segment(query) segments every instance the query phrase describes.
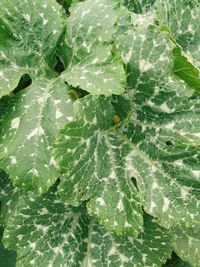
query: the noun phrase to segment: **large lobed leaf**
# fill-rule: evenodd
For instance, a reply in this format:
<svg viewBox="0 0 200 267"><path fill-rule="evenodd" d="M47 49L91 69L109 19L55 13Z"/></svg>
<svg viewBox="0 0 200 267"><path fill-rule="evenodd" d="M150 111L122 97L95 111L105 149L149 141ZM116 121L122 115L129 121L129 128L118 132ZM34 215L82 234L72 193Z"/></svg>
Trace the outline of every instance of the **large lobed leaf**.
<svg viewBox="0 0 200 267"><path fill-rule="evenodd" d="M170 31L170 33L175 42L180 46L180 49L175 53L176 57L174 64L174 68L176 75L182 79L194 89L199 93L200 91L200 80L199 76L200 58L200 47L199 43L200 35L200 19L199 15L200 13L200 9L199 2L196 0L184 1L186 0L175 0L169 1L157 0L155 6L157 10L157 18L160 24L164 26L165 30Z"/></svg>
<svg viewBox="0 0 200 267"><path fill-rule="evenodd" d="M113 127L114 111L109 98L96 98L88 96L76 103L76 114L77 120L69 124L60 132L55 149L55 155L62 173L61 182L59 188L62 198L71 204L76 205L84 200L90 200L88 204L88 210L90 214L95 216L107 229L120 233L137 235L142 226L141 216L142 212L141 205L143 205L145 211L155 217L160 224L167 228L183 223L187 225L192 225L199 222L200 216L199 210L200 200L199 187L200 170L199 131L200 123L199 119L200 105L199 99L192 99L190 90L184 83L173 76L173 44L168 38L166 33L160 33L156 26L145 27L141 26L136 29L140 34L131 31L118 40L118 48L124 61L128 75L128 84L129 90L123 97L129 109L125 119L117 127ZM135 183L131 182L132 176Z"/></svg>
<svg viewBox="0 0 200 267"><path fill-rule="evenodd" d="M71 10L71 14L68 20L67 27L67 38L69 45L72 49L72 57L69 65L67 69L63 74L63 78L71 85L75 87L78 86L92 94L97 95L103 94L108 95L115 94L119 94L124 91L125 79L125 75L122 62L116 53L111 44L113 34L117 31L117 27L115 27L120 13L120 4L118 0L88 0L78 4Z"/></svg>
<svg viewBox="0 0 200 267"><path fill-rule="evenodd" d="M53 70L55 63L54 54L61 34L64 28L59 5L53 0L48 0L42 1L38 0L30 1L23 1L19 0L15 1L11 0L1 0L0 5L0 83L0 98L15 89L22 75L26 73L30 74L33 79L37 79L35 78L43 73L49 73L50 76L56 76Z"/></svg>
<svg viewBox="0 0 200 267"><path fill-rule="evenodd" d="M108 0L88 0L73 6L70 10L71 14L67 22L67 38L61 43L65 33L58 6L54 0L25 2L19 1L14 5L12 0L0 2L0 97L14 90L23 74L29 73L34 83L28 88L12 96L2 121L2 129L0 143L0 165L10 176L13 183L24 190L35 190L40 193L46 192L60 175L52 151L55 136L68 120L68 124L60 131L55 148L55 155L61 171L61 182L57 193L55 186L42 196L37 196L32 193L25 195L13 186L3 172L0 173L1 224L6 226L4 242L7 248L16 250L18 255L17 266L61 266L104 267L108 266L143 267L161 266L169 256L173 245L177 254L195 267L200 265L199 249L200 161L200 99L192 95L191 88L199 90L199 1L193 0L170 1L150 0L121 1L132 13L120 6L120 1ZM127 92L122 95L108 98L87 96L74 104L76 119L70 123L73 115L72 104L63 81L87 91L93 95L122 94L125 86L125 73L122 66L122 61L127 75ZM54 77L55 52L58 48L66 70L62 75L62 79L48 79ZM0 243L0 266L15 266L15 254L8 252ZM87 200L87 210L94 220L88 216L84 205L72 209L68 204L77 206ZM156 23L163 24L162 33ZM157 9L157 17L152 9L154 5ZM165 228L172 228L173 243L170 231ZM72 1L66 1L67 9ZM8 263L2 253L9 257ZM175 77L174 73L186 83ZM185 263L179 262L180 267Z"/></svg>
<svg viewBox="0 0 200 267"><path fill-rule="evenodd" d="M200 12L200 8L198 0L157 0L156 4L157 10L157 16L160 23L168 26L170 31L172 35L180 46L182 47L184 51L199 68L200 66L200 48L199 44L200 34L200 18L199 14Z"/></svg>
<svg viewBox="0 0 200 267"><path fill-rule="evenodd" d="M72 102L67 92L67 87L58 79L49 80L45 78L39 79L27 88L16 94L12 97L7 108L2 124L0 147L0 165L9 175L14 184L26 190L35 190L39 192L47 191L50 186L52 185L59 175L57 170L55 161L51 153L55 136L57 132L66 122L71 120L73 115Z"/></svg>
<svg viewBox="0 0 200 267"><path fill-rule="evenodd" d="M136 33L130 31L126 36L119 39L118 46L127 69L128 74L128 85L130 89L128 96L132 105L132 110L129 115L128 120L120 129L121 137L126 136L126 142L131 141L133 146L132 159L128 158L128 167L130 167L130 175L135 176L139 188L139 183L147 212L159 218L160 223L166 227L182 222L190 225L199 220L198 205L199 207L199 179L200 177L199 166L200 157L199 152L199 144L200 140L199 131L199 112L200 104L199 99L192 101L190 89L182 82L173 76L174 65L173 64L173 45L164 33L158 33L155 26L148 27L138 27L137 31L139 38L135 37Z"/></svg>
<svg viewBox="0 0 200 267"><path fill-rule="evenodd" d="M56 146L56 158L59 159L62 176L62 182L60 188L60 192L63 198L73 205L79 205L81 201L87 200L92 197L95 199L90 203L89 214L95 214L106 227L112 231L113 229L118 233L124 233L132 235L136 235L141 231L142 225L142 212L139 195L136 189L129 178L126 174L126 169L123 163L124 159L127 155L127 144L122 145L108 130L112 125L114 112L109 99L97 98L93 101L89 95L81 101L75 102L75 108L78 121L69 124L60 132Z"/></svg>
<svg viewBox="0 0 200 267"><path fill-rule="evenodd" d="M171 236L170 232L154 223L150 217L145 215L144 232L139 235L137 239L130 237L118 237L107 232L94 221L89 219L85 213L85 209L83 206L78 208L72 208L62 202L59 198L54 187L49 192L39 197L31 195L21 198L15 211L10 219L4 234L4 244L8 247L17 250L17 267L27 267L36 266L41 267L45 266L80 267L78 266L86 267L93 266L98 267L113 266L118 267L122 266L127 267L136 266L156 267L162 265L170 254L172 249L171 244Z"/></svg>

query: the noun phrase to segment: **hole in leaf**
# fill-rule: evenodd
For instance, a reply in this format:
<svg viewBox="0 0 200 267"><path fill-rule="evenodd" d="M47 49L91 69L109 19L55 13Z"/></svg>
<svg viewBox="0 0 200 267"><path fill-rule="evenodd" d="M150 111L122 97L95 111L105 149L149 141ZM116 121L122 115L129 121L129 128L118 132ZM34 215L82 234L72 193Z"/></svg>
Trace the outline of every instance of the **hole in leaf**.
<svg viewBox="0 0 200 267"><path fill-rule="evenodd" d="M170 141L166 141L166 145L169 146L173 145L174 144Z"/></svg>
<svg viewBox="0 0 200 267"><path fill-rule="evenodd" d="M18 84L18 85L13 92L15 94L31 85L32 83L31 77L27 74L24 74L21 78Z"/></svg>
<svg viewBox="0 0 200 267"><path fill-rule="evenodd" d="M137 181L135 177L131 177L131 180L134 185L138 191L137 182Z"/></svg>
<svg viewBox="0 0 200 267"><path fill-rule="evenodd" d="M59 72L60 73L61 73L65 70L64 65L58 56L57 58L56 56L57 62L55 66L55 71Z"/></svg>
<svg viewBox="0 0 200 267"><path fill-rule="evenodd" d="M77 87L78 88L75 88L71 86L66 82L65 81L66 86L67 84L69 88L68 91L69 95L71 95L73 99L74 100L78 100L76 99L82 98L89 94L88 92L81 89Z"/></svg>
<svg viewBox="0 0 200 267"><path fill-rule="evenodd" d="M166 263L161 266L164 267L171 267L180 266L184 267L188 266L186 267L190 267L192 266L187 263L181 260L174 251L173 251L170 258L166 261Z"/></svg>

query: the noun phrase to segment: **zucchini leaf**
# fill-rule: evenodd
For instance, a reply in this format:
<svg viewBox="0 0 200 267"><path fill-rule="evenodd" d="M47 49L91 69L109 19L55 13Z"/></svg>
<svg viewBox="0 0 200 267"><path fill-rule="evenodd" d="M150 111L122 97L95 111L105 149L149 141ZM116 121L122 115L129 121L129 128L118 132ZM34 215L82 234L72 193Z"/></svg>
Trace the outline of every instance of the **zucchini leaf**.
<svg viewBox="0 0 200 267"><path fill-rule="evenodd" d="M176 41L182 48L186 54L190 59L190 61L194 63L199 69L200 65L200 47L199 43L200 37L200 15L199 17L200 11L199 0L157 0L156 4L157 12L157 16L160 23L161 24L167 25L172 35Z"/></svg>
<svg viewBox="0 0 200 267"><path fill-rule="evenodd" d="M79 87L94 95L106 94L104 95L121 94L125 88L125 75L122 63L111 43L113 34L117 31L117 22L120 12L120 4L118 0L87 0L72 7L71 13L67 25L67 36L68 44L72 49L72 56L71 61L66 71L63 72L62 76L68 83L74 87Z"/></svg>
<svg viewBox="0 0 200 267"><path fill-rule="evenodd" d="M36 80L39 75L46 75L49 77L54 77L58 75L54 72L55 61L54 54L64 28L63 21L60 11L60 7L54 0L42 1L38 0L30 1L23 1L19 0L15 1L11 0L1 0L0 5L0 97L8 94L16 88L21 77L25 74L29 74L33 80Z"/></svg>
<svg viewBox="0 0 200 267"><path fill-rule="evenodd" d="M136 29L142 33L129 32L119 39L118 48L122 56L128 75L128 90L123 96L130 109L126 118L114 126L114 111L112 107L110 98L97 98L89 96L75 103L76 120L68 124L60 131L55 148L55 157L58 162L62 174L59 188L62 198L72 205L76 205L85 200L89 200L88 207L89 214L94 216L109 230L118 233L138 235L142 227L142 204L145 211L155 217L158 223L167 228L183 223L187 225L192 225L199 222L200 216L198 209L200 201L200 152L199 148L200 138L200 115L200 98L192 99L192 93L187 86L173 75L173 52L174 46L165 33L160 33L156 26L142 27Z"/></svg>
<svg viewBox="0 0 200 267"><path fill-rule="evenodd" d="M195 226L189 228L187 227L174 228L174 249L179 256L184 260L190 263L193 267L197 267L200 266L200 225L193 225Z"/></svg>
<svg viewBox="0 0 200 267"><path fill-rule="evenodd" d="M56 166L56 164L51 152L53 143L58 130L63 127L66 122L72 120L73 114L72 101L67 91L68 87L59 79L52 79L40 78L27 88L17 93L10 99L8 107L3 119L0 141L0 166L8 174L14 185L16 185L25 190L34 190L40 193L47 191L59 176Z"/></svg>
<svg viewBox="0 0 200 267"><path fill-rule="evenodd" d="M150 11L150 10L154 4L156 0L121 0L122 4L125 6L131 11L138 14L143 14Z"/></svg>
<svg viewBox="0 0 200 267"><path fill-rule="evenodd" d="M118 237L109 233L95 222L87 217L84 206L76 208L72 208L60 200L54 186L50 191L42 196L38 197L32 194L28 196L21 198L14 213L10 218L4 234L3 242L6 247L17 250L17 267L23 267L36 266L41 267L46 266L87 267L92 266L104 267L110 264L117 267L124 266L133 266L137 267L142 266L150 267L155 266L161 266L169 256L172 250L171 243L171 235L169 231L159 226L146 214L144 218L144 232L139 235L137 239L130 237Z"/></svg>

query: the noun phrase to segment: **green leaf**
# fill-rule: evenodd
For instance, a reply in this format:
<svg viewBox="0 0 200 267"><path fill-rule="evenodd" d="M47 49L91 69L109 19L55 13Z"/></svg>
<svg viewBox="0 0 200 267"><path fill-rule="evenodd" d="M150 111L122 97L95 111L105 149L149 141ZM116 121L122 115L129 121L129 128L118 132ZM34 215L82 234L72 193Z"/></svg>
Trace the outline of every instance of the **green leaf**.
<svg viewBox="0 0 200 267"><path fill-rule="evenodd" d="M53 188L49 192L39 197L32 195L22 198L17 208L10 220L4 234L4 243L7 247L12 248L17 250L17 267L23 267L36 266L40 267L47 266L57 266L84 267L93 266L104 267L109 263L116 267L125 266L145 266L149 267L154 266L160 266L167 259L171 252L171 236L168 230L162 228L155 224L149 216L145 216L144 232L136 239L132 237L119 237L112 235L107 232L103 228L93 221L89 220L85 214L85 209L83 206L78 208L72 208L63 203Z"/></svg>
<svg viewBox="0 0 200 267"><path fill-rule="evenodd" d="M132 28L133 24L132 26L131 19L131 14L132 14L127 8L123 7L121 7L121 11L118 19L118 26L117 24L118 29L115 35L118 36Z"/></svg>
<svg viewBox="0 0 200 267"><path fill-rule="evenodd" d="M54 188L39 198L32 194L23 197L18 204L18 208L10 219L4 234L4 245L17 251L17 267L23 267L36 266L40 267L47 266L77 266L77 264L83 260L87 248L86 244L88 219L84 215L82 212L83 209L72 209L59 200Z"/></svg>
<svg viewBox="0 0 200 267"><path fill-rule="evenodd" d="M173 251L172 255L171 255L170 259L166 260L168 261L161 267L192 267L189 263L185 262L179 258L175 252Z"/></svg>
<svg viewBox="0 0 200 267"><path fill-rule="evenodd" d="M118 1L114 0L104 0L98 1L89 0L78 4L71 10L71 14L68 20L67 29L67 38L69 45L72 49L73 53L70 64L62 76L68 83L74 87L79 87L82 89L87 91L92 94L97 95L103 94L107 95L116 94L120 94L124 91L125 83L125 75L122 62L112 47L111 43L113 34L117 31L117 27L115 27L120 13L120 5Z"/></svg>
<svg viewBox="0 0 200 267"><path fill-rule="evenodd" d="M68 87L64 83L58 79L48 80L44 78L39 79L27 88L14 95L9 104L2 125L0 152L0 165L3 170L8 173L14 185L16 185L25 190L35 190L41 193L48 190L49 188L59 176L54 158L51 154L52 146L55 136L57 133L58 129L62 128L66 122L71 120L73 115L72 102L67 92Z"/></svg>
<svg viewBox="0 0 200 267"><path fill-rule="evenodd" d="M87 200L92 197L94 198L89 205L89 213L96 216L111 232L113 230L119 234L137 235L142 230L142 208L139 202L139 196L137 190L127 176L125 166L122 162L127 153L126 145L122 146L119 141L114 139L112 132L107 132L113 122L114 115L114 111L110 103L110 99L96 98L93 102L90 95L81 101L77 101L74 106L78 121L67 124L65 128L59 133L58 140L56 146L56 157L60 163L61 173L64 173L60 187L60 192L63 198L73 205L79 205L81 201ZM121 150L120 154L118 153L120 145Z"/></svg>
<svg viewBox="0 0 200 267"><path fill-rule="evenodd" d="M122 133L121 137L126 136L126 140L131 146L133 151L128 158L128 168L130 168L130 175L135 176L138 184L139 191L143 197L145 211L158 218L159 224L169 227L180 223L181 222L191 225L200 217L198 210L200 196L199 193L199 181L200 175L199 168L200 156L199 151L200 135L199 120L200 102L199 98L193 100L191 97L192 93L187 86L173 75L173 45L166 33L160 33L156 26L149 27L139 27L119 40L118 48L125 63L128 75L128 87L131 89L125 97L130 99L130 103L132 103L132 111L129 115L128 122L125 122L120 131Z"/></svg>
<svg viewBox="0 0 200 267"><path fill-rule="evenodd" d="M144 90L147 98L148 98L148 93L147 91L151 92L154 88L157 83L162 84L167 80L172 71L174 58L172 52L175 47L175 44L169 40L169 35L165 32L160 32L160 30L157 26L153 25L149 25L149 20L146 26L144 21L140 24L135 21L138 26L133 30L128 31L127 33L121 36L117 40L117 47L120 53L124 63L127 75L128 88L134 88L140 87L142 91L142 95Z"/></svg>
<svg viewBox="0 0 200 267"><path fill-rule="evenodd" d="M2 225L4 226L9 217L13 212L18 201L19 197L22 192L17 188L14 188L5 173L0 170L0 201L1 205L0 222L0 226Z"/></svg>
<svg viewBox="0 0 200 267"><path fill-rule="evenodd" d="M189 263L185 262L184 263L181 259L176 265L170 267L192 267ZM169 267L171 266L166 266Z"/></svg>
<svg viewBox="0 0 200 267"><path fill-rule="evenodd" d="M170 233L165 229L160 227L152 221L150 217L145 215L144 220L144 232L139 235L137 239L135 239L132 237L120 237L110 234L103 228L96 223L90 224L90 233L89 238L90 242L88 248L88 256L85 258L84 267L93 266L103 267L109 264L116 267L125 266L129 267L134 266L134 267L145 266L145 267L160 266L164 263L169 256L172 250Z"/></svg>
<svg viewBox="0 0 200 267"><path fill-rule="evenodd" d="M147 12L151 9L154 4L156 0L121 0L122 4L125 6L131 11L138 14L142 14Z"/></svg>
<svg viewBox="0 0 200 267"><path fill-rule="evenodd" d="M63 6L67 14L70 14L70 7L73 5L78 3L79 2L83 1L84 0L56 0L59 4Z"/></svg>
<svg viewBox="0 0 200 267"><path fill-rule="evenodd" d="M193 89L199 94L200 94L200 73L199 69L194 66L184 54L183 55L178 47L174 52L175 57L174 66L174 72L177 76L183 80Z"/></svg>
<svg viewBox="0 0 200 267"><path fill-rule="evenodd" d="M66 125L64 129L60 131L55 149L55 157L59 164L62 173L61 182L59 188L62 198L73 205L78 205L81 201L90 199L88 206L89 213L96 217L108 230L126 234L137 234L142 226L141 215L141 204L145 211L155 217L159 224L167 228L183 223L190 225L200 220L199 208L200 198L199 190L200 186L200 153L199 149L200 137L200 98L192 99L192 92L184 83L173 75L173 52L174 46L166 33L160 32L155 25L147 28L141 27L119 39L118 48L123 58L128 75L128 84L129 90L124 95L124 101L129 103L130 111L126 118L118 125L113 125L114 113L109 99L95 98L88 96L76 103L76 114L77 120Z"/></svg>
<svg viewBox="0 0 200 267"><path fill-rule="evenodd" d="M0 86L0 97L9 93L17 87L19 80L23 74L28 73L34 79L42 73L48 72L52 76L56 75L53 70L54 64L55 64L54 55L60 36L64 28L62 24L63 22L59 11L60 7L55 0L42 1L38 0L31 1L11 0L1 0L0 5Z"/></svg>
<svg viewBox="0 0 200 267"><path fill-rule="evenodd" d="M0 266L3 267L15 267L16 261L16 254L14 251L10 251L4 248L4 247L1 241L2 239L4 229L3 228L7 219L12 213L17 202L19 190L16 188L14 189L11 184L6 175L0 169Z"/></svg>
<svg viewBox="0 0 200 267"><path fill-rule="evenodd" d="M197 267L200 266L200 225L196 225L190 228L185 227L175 228L174 231L174 248L177 254L184 260L190 263L193 267Z"/></svg>
<svg viewBox="0 0 200 267"><path fill-rule="evenodd" d="M199 17L200 9L199 4L197 0L157 0L156 5L157 9L158 19L161 24L167 25L170 30L172 35L180 46L182 47L184 51L199 68L200 66L200 48L199 44L200 34L200 26L199 28L200 20L200 15Z"/></svg>
<svg viewBox="0 0 200 267"><path fill-rule="evenodd" d="M14 251L10 251L4 248L2 243L1 241L3 233L3 228L0 227L0 266L3 267L15 267L16 265L16 253Z"/></svg>

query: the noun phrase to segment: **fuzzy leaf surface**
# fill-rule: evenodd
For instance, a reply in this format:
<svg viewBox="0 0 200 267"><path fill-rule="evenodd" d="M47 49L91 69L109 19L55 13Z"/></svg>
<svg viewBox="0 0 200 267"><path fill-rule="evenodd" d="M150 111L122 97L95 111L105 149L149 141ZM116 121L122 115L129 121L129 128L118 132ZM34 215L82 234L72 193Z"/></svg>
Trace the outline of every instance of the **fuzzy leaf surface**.
<svg viewBox="0 0 200 267"><path fill-rule="evenodd" d="M156 266L161 266L166 260L171 252L171 236L168 230L160 227L155 223L154 224L149 216L145 215L144 232L139 235L137 239L130 237L118 237L110 234L95 222L88 219L84 207L76 208L72 208L62 202L53 188L50 191L42 196L38 197L31 195L22 198L19 203L17 209L10 218L9 222L4 234L4 243L8 248L16 249L18 254L17 267L29 267L36 266L41 267L46 266L79 267L86 267L90 266L103 267L110 265L118 267L122 266L129 267L133 266L139 267L144 265L148 267Z"/></svg>
<svg viewBox="0 0 200 267"><path fill-rule="evenodd" d="M191 0L187 1L183 0L158 0L156 3L158 19L161 24L167 25L172 35L180 46L181 46L192 62L196 64L197 67L200 67L200 47L199 43L200 35L200 15L199 17L200 12L200 8L198 0Z"/></svg>
<svg viewBox="0 0 200 267"><path fill-rule="evenodd" d="M78 4L72 9L71 14L68 20L67 29L67 37L69 45L72 49L72 56L71 61L67 69L63 74L63 78L71 85L75 87L79 87L94 95L98 95L103 94L108 95L115 94L119 94L124 91L125 83L125 75L122 62L113 49L111 44L112 37L117 29L115 25L117 22L120 11L120 5L119 1L111 0L89 0Z"/></svg>
<svg viewBox="0 0 200 267"><path fill-rule="evenodd" d="M128 160L130 169L130 174L136 178L139 188L141 185L141 192L146 212L158 218L159 222L166 227L175 225L181 222L192 225L200 215L198 211L199 201L199 181L200 177L199 166L200 155L199 150L200 137L199 132L199 115L200 102L199 98L191 99L192 92L185 83L175 77L173 73L174 67L174 47L167 34L158 30L156 26L140 26L135 31L129 32L126 36L119 38L118 47L121 54L128 73L128 84L129 90L125 98L131 99L132 107L132 112L130 112L128 122L124 123L120 130L135 147L134 151ZM145 176L148 180L144 180Z"/></svg>
<svg viewBox="0 0 200 267"><path fill-rule="evenodd" d="M59 134L56 146L56 157L60 164L61 173L64 173L60 187L60 193L67 202L73 205L78 206L83 201L95 197L89 205L89 213L96 216L109 230L119 233L124 233L136 236L142 229L142 208L137 190L127 176L125 166L123 166L123 160L127 153L127 145L121 145L120 141L116 139L112 132L108 131L113 122L114 110L110 104L110 99L98 98L97 96L93 101L90 95L82 100L75 103L75 111L79 121L68 124ZM118 147L122 148L120 153L118 153ZM69 172L68 176L65 172Z"/></svg>
<svg viewBox="0 0 200 267"><path fill-rule="evenodd" d="M193 89L199 94L200 94L200 70L195 66L191 63L187 56L184 55L184 53L182 53L181 49L175 49L174 52L175 59L174 62L174 73L180 78L184 81Z"/></svg>
<svg viewBox="0 0 200 267"><path fill-rule="evenodd" d="M14 251L10 251L4 248L4 247L1 241L3 233L3 229L0 225L0 266L3 267L15 267L16 265L16 253Z"/></svg>
<svg viewBox="0 0 200 267"><path fill-rule="evenodd" d="M88 251L88 255L85 259L83 267L93 266L102 267L112 266L121 267L121 266L126 267L137 267L146 266L144 267L160 266L164 263L169 256L172 250L171 243L171 237L169 231L161 227L154 223L150 217L145 215L144 218L144 231L135 239L132 237L120 237L109 233L102 227L96 223L90 223L90 242ZM99 257L100 254L103 257Z"/></svg>
<svg viewBox="0 0 200 267"><path fill-rule="evenodd" d="M125 6L131 11L138 14L142 14L147 12L151 9L154 4L156 0L121 0L122 4Z"/></svg>
<svg viewBox="0 0 200 267"><path fill-rule="evenodd" d="M188 262L194 267L198 267L200 264L200 225L196 225L190 228L185 227L175 228L174 231L174 240L175 246L174 244L174 249L179 256L184 260Z"/></svg>
<svg viewBox="0 0 200 267"><path fill-rule="evenodd" d="M14 184L25 190L35 190L39 192L47 191L49 188L59 176L54 158L51 154L52 146L57 131L68 121L72 119L73 113L72 102L67 92L67 88L61 80L57 79L50 80L43 78L39 79L27 88L16 94L11 99L3 120L2 124L0 152L0 165L3 170L9 174L10 178Z"/></svg>
<svg viewBox="0 0 200 267"><path fill-rule="evenodd" d="M76 103L76 114L77 120L67 125L59 134L55 150L55 156L59 164L62 173L61 182L59 188L62 198L73 205L77 205L82 201L90 199L88 206L89 213L97 218L107 229L118 233L131 234L137 235L142 226L141 213L141 204L145 211L155 217L161 225L168 228L183 223L190 225L200 220L199 208L200 202L200 174L199 127L200 100L191 98L191 91L182 81L173 76L173 44L165 33L160 33L156 26L146 27L141 26L136 30L142 33L130 32L119 39L118 47L127 69L129 90L123 97L130 108L126 117L119 125L113 125L114 114L110 98L93 98L89 96Z"/></svg>
<svg viewBox="0 0 200 267"><path fill-rule="evenodd" d="M1 0L0 5L0 86L0 97L7 94L16 88L22 75L28 73L33 79L42 73L48 73L48 75L55 76L53 69L55 63L54 56L58 41L63 30L62 18L61 18L59 5L53 0L47 0L43 1L37 0L31 1L25 1Z"/></svg>
<svg viewBox="0 0 200 267"><path fill-rule="evenodd" d="M18 208L8 222L7 227L4 233L4 245L12 249L16 250L18 255L17 266L22 267L36 266L40 267L47 266L77 266L83 259L87 248L86 244L87 232L87 220L84 216L81 210L73 210L62 202L59 199L54 188L40 197L30 194L21 198L18 204Z"/></svg>
<svg viewBox="0 0 200 267"><path fill-rule="evenodd" d="M12 213L18 201L19 197L21 193L19 189L15 187L13 187L11 183L6 174L2 171L0 171L0 201L1 205L0 222L0 226L5 226L6 222L8 218Z"/></svg>

